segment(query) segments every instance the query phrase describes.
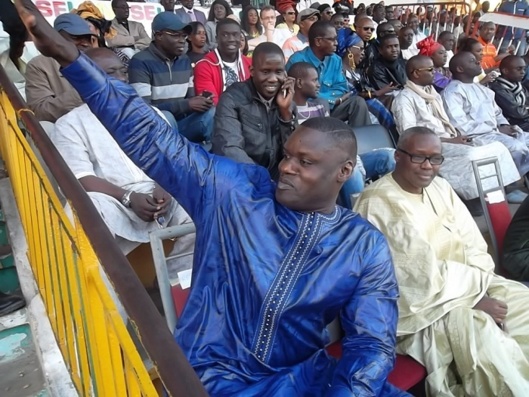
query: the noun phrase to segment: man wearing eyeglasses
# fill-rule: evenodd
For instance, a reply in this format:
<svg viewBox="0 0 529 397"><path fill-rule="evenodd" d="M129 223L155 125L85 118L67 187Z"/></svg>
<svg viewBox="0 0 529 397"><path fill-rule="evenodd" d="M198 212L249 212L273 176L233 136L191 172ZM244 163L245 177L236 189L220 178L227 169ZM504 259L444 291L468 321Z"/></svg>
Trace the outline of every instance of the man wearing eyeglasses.
<svg viewBox="0 0 529 397"><path fill-rule="evenodd" d="M113 37L108 39L108 44L110 48L129 49L124 51L127 56L132 57L137 51L142 50L148 47L151 41L151 39L141 23L128 20L130 8L126 0L113 0L111 4L115 17L112 21L111 26L116 30L117 34Z"/></svg>
<svg viewBox="0 0 529 397"><path fill-rule="evenodd" d="M292 55L287 64L287 71L294 64L298 62L307 62L315 67L318 72L319 80L321 86L319 97L328 101L331 111L331 116L347 122L352 126L360 126L371 125L369 113L365 100L359 96L352 95L347 85L347 82L342 70L342 61L340 57L335 54L337 45L337 31L331 23L324 21L317 21L311 27L309 31L309 47Z"/></svg>
<svg viewBox="0 0 529 397"><path fill-rule="evenodd" d="M297 22L299 26L299 30L298 34L286 40L282 47L282 49L285 55L285 59L288 63L289 58L296 52L301 50L305 48L309 45L308 40L308 33L310 28L314 23L320 19L320 15L319 11L311 8L307 8L307 9L300 11L297 17Z"/></svg>
<svg viewBox="0 0 529 397"><path fill-rule="evenodd" d="M39 121L47 121L53 123L62 116L83 103L77 92L73 88L62 76L58 63L52 59L39 55L27 62L25 77L26 81L25 91L28 105ZM86 21L76 14L66 13L58 16L54 22L54 28L65 38L76 45L79 50L84 52L91 48L98 46L97 40Z"/></svg>
<svg viewBox="0 0 529 397"><path fill-rule="evenodd" d="M433 86L434 69L431 57L418 55L409 59L406 69L408 79L402 91L397 95L392 103L391 109L397 126L397 131L401 134L408 129L417 126L426 127L434 131L441 140L443 152L445 159L440 168L440 175L447 180L460 197L465 200L472 200L478 198L478 192L472 168L472 160L498 157L501 172L505 185L511 184L520 178L519 174L508 150L503 144L496 142L480 145L473 141L471 137L461 135L451 124L444 108L442 99ZM478 210L482 210L480 205Z"/></svg>
<svg viewBox="0 0 529 397"><path fill-rule="evenodd" d="M362 39L366 44L373 38L375 30L375 25L372 19L368 17L369 16L365 15L355 18L354 27L356 32Z"/></svg>
<svg viewBox="0 0 529 397"><path fill-rule="evenodd" d="M398 351L410 355L427 368L426 387L429 395L442 396L467 395L478 396L526 396L529 389L529 324L527 320L527 306L529 302L529 291L525 285L495 275L495 263L487 251L487 245L469 212L448 183L437 175L444 160L441 141L435 132L425 127L413 127L401 135L395 156L396 164L395 171L367 187L356 203L355 210L381 230L388 240L394 263L400 292L397 337Z"/></svg>
<svg viewBox="0 0 529 397"><path fill-rule="evenodd" d="M191 31L191 27L183 22L173 12L162 12L157 15L152 22L153 35L153 42L144 50L136 54L131 60L129 66L129 81L138 93L145 101L161 110L172 126L176 125L179 132L193 142L209 141L212 133L214 112L213 99L206 95L195 96L193 73L190 59L183 53L186 40Z"/></svg>

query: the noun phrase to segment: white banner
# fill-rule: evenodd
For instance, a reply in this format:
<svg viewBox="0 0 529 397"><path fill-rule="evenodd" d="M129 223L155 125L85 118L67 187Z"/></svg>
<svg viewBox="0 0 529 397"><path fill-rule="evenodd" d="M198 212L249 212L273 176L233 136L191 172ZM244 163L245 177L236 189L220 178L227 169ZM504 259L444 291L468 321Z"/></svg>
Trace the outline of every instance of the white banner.
<svg viewBox="0 0 529 397"><path fill-rule="evenodd" d="M51 25L58 15L69 12L77 7L84 0L33 0L37 7ZM143 24L148 34L151 35L151 25L152 21L157 14L164 11L163 7L157 3L142 3L128 2L130 10L129 20L139 22ZM100 10L107 20L112 20L115 16L110 1L97 1L91 0ZM208 15L208 9L196 7Z"/></svg>

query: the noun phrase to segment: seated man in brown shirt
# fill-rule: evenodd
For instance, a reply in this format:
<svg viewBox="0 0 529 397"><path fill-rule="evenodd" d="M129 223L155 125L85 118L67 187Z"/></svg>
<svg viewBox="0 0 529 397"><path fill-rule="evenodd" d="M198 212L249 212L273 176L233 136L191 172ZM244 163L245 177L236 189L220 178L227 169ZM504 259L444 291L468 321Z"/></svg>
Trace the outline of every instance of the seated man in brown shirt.
<svg viewBox="0 0 529 397"><path fill-rule="evenodd" d="M59 118L73 109L83 104L81 99L75 90L60 73L60 65L53 59L39 55L28 62L26 69L26 95L28 105L39 121L48 121L53 123ZM83 52L90 48L98 46L96 37L91 31L88 23L76 14L67 13L58 16L54 23L54 27L62 36L75 43L78 49Z"/></svg>

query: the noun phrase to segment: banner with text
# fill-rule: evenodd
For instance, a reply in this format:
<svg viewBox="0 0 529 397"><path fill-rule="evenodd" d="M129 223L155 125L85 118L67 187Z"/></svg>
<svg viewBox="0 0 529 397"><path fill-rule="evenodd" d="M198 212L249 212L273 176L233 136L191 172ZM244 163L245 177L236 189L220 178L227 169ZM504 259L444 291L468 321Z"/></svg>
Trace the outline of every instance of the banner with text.
<svg viewBox="0 0 529 397"><path fill-rule="evenodd" d="M61 14L70 12L83 2L82 0L33 0L37 7L52 26L56 17ZM156 3L141 3L129 2L130 11L129 20L142 23L150 36L151 34L151 24L153 19L156 15L164 10L160 4ZM98 7L107 20L111 20L115 17L110 1L97 1L93 1L93 4Z"/></svg>

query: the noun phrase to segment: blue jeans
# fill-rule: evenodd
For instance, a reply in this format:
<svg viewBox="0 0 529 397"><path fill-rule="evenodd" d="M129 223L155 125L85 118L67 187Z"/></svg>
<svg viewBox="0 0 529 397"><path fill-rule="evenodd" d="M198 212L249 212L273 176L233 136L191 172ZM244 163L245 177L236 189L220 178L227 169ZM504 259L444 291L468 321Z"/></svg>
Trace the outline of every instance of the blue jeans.
<svg viewBox="0 0 529 397"><path fill-rule="evenodd" d="M366 173L365 180L372 179L381 176L393 171L395 167L394 153L395 149L378 149L365 153L359 155ZM360 193L364 190L365 182L364 178L358 166L353 171L352 176L344 184L339 194L339 198L343 206L352 209L351 195L354 194Z"/></svg>
<svg viewBox="0 0 529 397"><path fill-rule="evenodd" d="M214 106L204 113L194 112L184 118L177 121L171 112L164 110L162 112L169 122L169 123L176 131L184 136L190 141L199 143L205 141L210 141L213 130L215 110Z"/></svg>

